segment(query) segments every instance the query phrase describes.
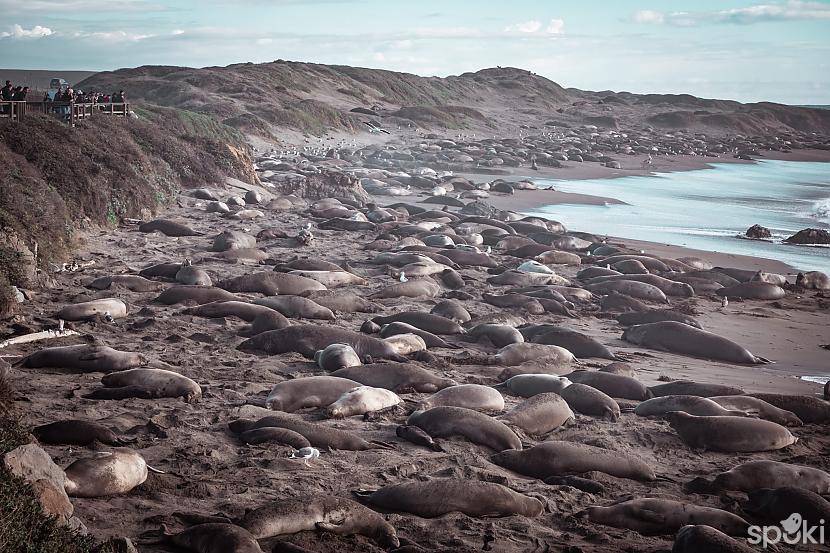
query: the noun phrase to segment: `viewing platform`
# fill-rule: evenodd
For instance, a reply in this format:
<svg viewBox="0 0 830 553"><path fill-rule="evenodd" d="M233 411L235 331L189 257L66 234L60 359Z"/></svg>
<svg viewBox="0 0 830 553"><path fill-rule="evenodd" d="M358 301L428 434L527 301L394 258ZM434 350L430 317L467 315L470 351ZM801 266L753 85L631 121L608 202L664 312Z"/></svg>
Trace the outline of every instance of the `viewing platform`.
<svg viewBox="0 0 830 553"><path fill-rule="evenodd" d="M14 121L20 121L31 113L46 113L54 116L74 127L78 121L100 115L130 117L130 103L94 103L26 101L0 101L0 119L10 119Z"/></svg>

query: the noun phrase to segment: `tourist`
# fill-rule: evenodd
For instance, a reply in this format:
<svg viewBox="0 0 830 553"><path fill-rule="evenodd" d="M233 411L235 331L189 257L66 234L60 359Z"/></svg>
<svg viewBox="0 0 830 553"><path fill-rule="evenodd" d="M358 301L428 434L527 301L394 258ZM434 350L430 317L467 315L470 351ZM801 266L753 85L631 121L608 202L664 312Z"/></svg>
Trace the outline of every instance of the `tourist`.
<svg viewBox="0 0 830 553"><path fill-rule="evenodd" d="M11 81L7 80L4 87L0 91L0 96L3 101L12 101L13 95L13 89Z"/></svg>

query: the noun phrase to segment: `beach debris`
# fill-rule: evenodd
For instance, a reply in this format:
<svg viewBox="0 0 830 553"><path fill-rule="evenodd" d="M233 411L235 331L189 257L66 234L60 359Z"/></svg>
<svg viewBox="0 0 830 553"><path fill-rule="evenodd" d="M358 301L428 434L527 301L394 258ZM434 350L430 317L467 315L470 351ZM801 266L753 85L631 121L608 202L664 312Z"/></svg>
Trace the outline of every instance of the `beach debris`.
<svg viewBox="0 0 830 553"><path fill-rule="evenodd" d="M14 337L0 342L0 349L14 345L33 342L47 339L65 337L75 335L79 335L79 333L73 330L65 329L63 320L61 320L59 324L59 328L55 330L48 330Z"/></svg>

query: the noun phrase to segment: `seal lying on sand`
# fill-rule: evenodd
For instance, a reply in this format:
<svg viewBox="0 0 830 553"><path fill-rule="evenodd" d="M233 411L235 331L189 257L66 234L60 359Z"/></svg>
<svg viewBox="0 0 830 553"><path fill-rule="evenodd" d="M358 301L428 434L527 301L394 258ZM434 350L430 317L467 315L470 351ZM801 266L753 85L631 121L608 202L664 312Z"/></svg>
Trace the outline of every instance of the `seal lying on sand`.
<svg viewBox="0 0 830 553"><path fill-rule="evenodd" d="M786 428L770 421L732 416L696 416L680 411L675 411L667 414L666 418L685 443L693 448L730 452L753 452L777 450L796 443L798 439L791 434Z"/></svg>
<svg viewBox="0 0 830 553"><path fill-rule="evenodd" d="M41 443L85 446L97 441L109 445L124 445L124 441L117 437L115 433L105 426L97 422L72 419L59 421L35 427L31 432Z"/></svg>
<svg viewBox="0 0 830 553"><path fill-rule="evenodd" d="M164 533L156 542L163 541L182 548L199 553L263 553L256 539L245 529L235 525L226 523L206 523L191 527L179 533L172 534Z"/></svg>
<svg viewBox="0 0 830 553"><path fill-rule="evenodd" d="M545 393L535 395L521 403L505 414L499 417L499 420L515 426L532 436L544 435L569 422L575 420L575 415L569 406L562 397L554 393Z"/></svg>
<svg viewBox="0 0 830 553"><path fill-rule="evenodd" d="M448 406L461 407L487 413L497 413L503 411L505 406L504 399L499 391L489 386L474 384L462 384L443 388L424 400L419 405L419 409L427 409L440 406Z"/></svg>
<svg viewBox="0 0 830 553"><path fill-rule="evenodd" d="M331 375L356 381L368 386L383 388L399 393L409 391L425 393L433 393L448 387L458 385L453 380L436 376L432 372L417 365L409 363L398 363L390 362L355 366L334 371Z"/></svg>
<svg viewBox="0 0 830 553"><path fill-rule="evenodd" d="M452 436L463 436L471 442L487 446L497 451L502 451L508 449L522 449L522 444L517 435L504 424L482 413L461 407L442 406L422 411L416 411L407 419L407 425L416 426L427 432L432 438L442 438Z"/></svg>
<svg viewBox="0 0 830 553"><path fill-rule="evenodd" d="M729 470L716 475L713 481L708 482L703 479L696 478L687 485L690 492L695 493L717 493L722 490L731 490L749 492L763 488L799 487L821 495L830 495L830 474L817 468L769 460L756 460L743 463Z"/></svg>
<svg viewBox="0 0 830 553"><path fill-rule="evenodd" d="M143 457L138 453L128 448L117 448L110 451L97 452L93 456L77 460L65 469L66 476L65 489L69 497L98 497L125 494L145 481L148 475L148 467Z"/></svg>
<svg viewBox="0 0 830 553"><path fill-rule="evenodd" d="M70 321L85 321L108 315L113 319L118 319L126 317L128 312L126 304L121 300L114 298L107 298L93 300L66 306L60 310L55 314L55 318Z"/></svg>
<svg viewBox="0 0 830 553"><path fill-rule="evenodd" d="M169 370L153 368L136 368L112 373L102 377L101 381L104 386L82 396L87 399L99 399L103 400L114 399L141 398L145 399L182 397L186 402L196 401L202 397L201 387L194 380Z"/></svg>
<svg viewBox="0 0 830 553"><path fill-rule="evenodd" d="M768 359L754 355L743 347L721 336L674 321L665 321L634 326L627 329L622 335L622 339L634 344L657 350L703 358L746 364L758 364L771 363Z"/></svg>
<svg viewBox="0 0 830 553"><path fill-rule="evenodd" d="M92 372L110 372L124 370L146 365L148 361L142 354L130 352L119 351L104 345L82 344L78 345L44 348L27 356L15 363L15 366L29 368L54 368L69 369L73 372L79 373Z"/></svg>
<svg viewBox="0 0 830 553"><path fill-rule="evenodd" d="M540 515L544 509L543 503L538 499L521 494L499 484L466 479L446 478L437 478L424 482L410 482L387 486L375 491L360 491L355 494L372 505L386 510L407 512L425 518L431 518L454 512L460 512L472 517L498 517L518 515L533 517Z"/></svg>
<svg viewBox="0 0 830 553"><path fill-rule="evenodd" d="M373 337L332 326L308 324L293 326L281 329L264 332L242 342L237 348L243 351L259 351L271 355L290 352L296 352L312 360L316 351L321 350L332 344L337 343L350 345L362 359L369 356L375 359L387 359L395 361L406 362L407 358L397 353L392 345Z"/></svg>
<svg viewBox="0 0 830 553"><path fill-rule="evenodd" d="M700 524L698 525L688 525L683 527L677 532L671 553L756 553L756 550L710 526Z"/></svg>
<svg viewBox="0 0 830 553"><path fill-rule="evenodd" d="M685 525L692 523L701 523L732 535L745 535L749 525L743 518L723 510L665 499L651 498L641 498L621 501L608 506L592 506L583 511L591 522L626 529L630 529L645 535L672 534Z"/></svg>
<svg viewBox="0 0 830 553"><path fill-rule="evenodd" d="M345 393L361 385L359 383L348 379L331 376L309 376L290 380L285 380L274 385L266 400L266 406L270 409L289 413L308 407L326 407L332 404Z"/></svg>

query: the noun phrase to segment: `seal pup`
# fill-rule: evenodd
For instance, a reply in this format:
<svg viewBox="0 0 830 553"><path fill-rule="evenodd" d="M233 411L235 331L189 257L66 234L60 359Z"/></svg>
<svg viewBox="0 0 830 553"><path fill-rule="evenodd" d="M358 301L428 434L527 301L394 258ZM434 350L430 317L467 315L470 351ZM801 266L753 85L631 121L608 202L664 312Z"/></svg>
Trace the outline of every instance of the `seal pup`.
<svg viewBox="0 0 830 553"><path fill-rule="evenodd" d="M320 290L327 290L326 286L318 281L301 275L288 273L281 273L269 271L244 275L224 280L218 283L218 287L229 292L260 293L267 296L286 295L301 295L306 292Z"/></svg>
<svg viewBox="0 0 830 553"><path fill-rule="evenodd" d="M649 399L640 403L633 411L637 416L662 416L671 412L679 411L698 416L746 416L743 412L726 409L714 401L703 397L688 395L669 395Z"/></svg>
<svg viewBox="0 0 830 553"><path fill-rule="evenodd" d="M237 317L247 322L251 322L264 313L275 314L284 320L284 317L271 308L242 301L217 301L199 305L195 307L186 308L181 312L185 314L209 318L220 318L232 316ZM285 319L284 326L289 326L289 322Z"/></svg>
<svg viewBox="0 0 830 553"><path fill-rule="evenodd" d="M745 282L732 286L728 286L718 289L715 293L719 296L748 299L771 300L781 299L786 295L786 291L778 285L764 282L756 282Z"/></svg>
<svg viewBox="0 0 830 553"><path fill-rule="evenodd" d="M676 533L671 553L756 553L756 550L730 537L719 530L703 524L685 525Z"/></svg>
<svg viewBox="0 0 830 553"><path fill-rule="evenodd" d="M97 343L68 346L49 347L41 349L28 355L15 363L14 367L35 368L54 368L69 369L73 372L79 373L94 372L102 372L106 373L134 368L147 365L148 361L146 357L139 353L120 351Z"/></svg>
<svg viewBox="0 0 830 553"><path fill-rule="evenodd" d="M684 442L692 448L728 452L751 452L770 451L784 448L797 442L798 438L794 437L785 427L769 421L735 416L696 416L680 411L667 413L666 418Z"/></svg>
<svg viewBox="0 0 830 553"><path fill-rule="evenodd" d="M524 336L526 341L542 344L561 346L566 349L579 359L590 358L602 358L614 361L620 360L608 348L595 339L579 332L550 325L529 325L518 329Z"/></svg>
<svg viewBox="0 0 830 553"><path fill-rule="evenodd" d="M300 449L311 446L310 442L302 435L289 429L273 427L264 427L262 428L256 428L239 433L239 438L245 443L249 445L256 445L264 443L274 442L290 446L295 449Z"/></svg>
<svg viewBox="0 0 830 553"><path fill-rule="evenodd" d="M346 344L331 344L325 348L314 353L314 360L321 369L331 372L340 369L361 365L362 361L352 347Z"/></svg>
<svg viewBox="0 0 830 553"><path fill-rule="evenodd" d="M740 411L759 418L777 423L786 426L800 426L804 423L793 413L784 409L780 409L765 401L757 398L745 395L729 395L725 396L715 396L708 398L727 409Z"/></svg>
<svg viewBox="0 0 830 553"><path fill-rule="evenodd" d="M745 364L765 364L771 362L767 359L754 355L745 348L726 338L676 321L663 321L659 322L633 326L625 330L621 337L624 341L652 349L696 357Z"/></svg>
<svg viewBox="0 0 830 553"><path fill-rule="evenodd" d="M332 418L344 418L382 410L400 404L402 400L395 393L389 390L367 386L359 386L343 394L326 409L326 415Z"/></svg>
<svg viewBox="0 0 830 553"><path fill-rule="evenodd" d="M238 301L242 300L238 296L220 288L214 287L190 285L175 285L165 290L152 301L168 305L173 305L181 303L193 302L199 305L213 302L226 301Z"/></svg>
<svg viewBox="0 0 830 553"><path fill-rule="evenodd" d="M263 539L306 531L322 530L341 535L365 535L383 547L398 547L400 543L395 530L382 516L361 504L349 499L326 495L318 495L311 498L306 496L276 500L247 512L239 522L240 526L246 529L257 539Z"/></svg>
<svg viewBox="0 0 830 553"><path fill-rule="evenodd" d="M822 527L830 518L830 502L814 492L798 487L783 487L775 489L766 488L750 491L748 502L743 505L744 510L763 520L781 524L789 534L791 528L799 529L803 527Z"/></svg>
<svg viewBox="0 0 830 553"><path fill-rule="evenodd" d="M497 413L504 410L505 405L503 396L495 389L489 386L474 384L462 384L443 388L424 400L419 405L419 409L427 409L440 406L448 406L461 407L487 413Z"/></svg>
<svg viewBox="0 0 830 553"><path fill-rule="evenodd" d="M472 517L501 517L519 515L527 517L538 517L544 510L544 504L538 499L518 493L506 487L496 483L456 478L436 478L423 482L419 481L394 484L374 491L364 490L355 493L358 497L376 507L387 510L411 513L422 518L434 518L453 512L459 512Z"/></svg>
<svg viewBox="0 0 830 553"><path fill-rule="evenodd" d="M112 319L118 319L125 318L128 313L127 305L122 300L115 298L108 298L104 299L98 299L66 306L61 309L55 314L55 318L67 321L86 321L108 316Z"/></svg>
<svg viewBox="0 0 830 553"><path fill-rule="evenodd" d="M319 304L311 299L299 296L287 295L281 295L279 296L270 296L254 300L253 303L271 308L279 312L286 317L325 320L335 320L335 316L331 309Z"/></svg>
<svg viewBox="0 0 830 553"><path fill-rule="evenodd" d="M576 383L572 383L564 388L560 393L562 397L572 409L579 413L607 419L613 422L617 421L620 416L620 408L617 402L612 398L598 389L584 384Z"/></svg>
<svg viewBox="0 0 830 553"><path fill-rule="evenodd" d="M64 486L67 494L71 497L80 497L91 498L125 494L144 482L148 475L148 467L146 462L140 454L130 448L117 448L110 451L100 451L89 457L76 460L65 469L66 478Z"/></svg>
<svg viewBox="0 0 830 553"><path fill-rule="evenodd" d="M716 493L722 490L749 492L763 488L799 487L821 495L830 495L830 474L818 468L770 460L753 460L738 465L727 471L717 474L711 482L698 478L691 481L687 486L691 493Z"/></svg>
<svg viewBox="0 0 830 553"><path fill-rule="evenodd" d="M472 319L470 314L459 302L452 300L443 300L434 306L430 313L441 316L454 321L459 324L463 324L468 322Z"/></svg>
<svg viewBox="0 0 830 553"><path fill-rule="evenodd" d="M191 260L186 258L182 263L181 267L175 276L175 281L185 285L193 285L212 286L213 282L208 273L202 269L192 266Z"/></svg>
<svg viewBox="0 0 830 553"><path fill-rule="evenodd" d="M808 289L826 290L830 290L830 279L825 273L818 271L808 271L810 272L798 273L796 280L796 286Z"/></svg>
<svg viewBox="0 0 830 553"><path fill-rule="evenodd" d="M111 373L102 377L101 382L104 386L82 396L87 399L116 400L131 398L153 399L158 398L174 398L181 397L188 403L198 401L202 396L202 389L196 382L185 376L170 370L149 367L130 369Z"/></svg>
<svg viewBox="0 0 830 553"><path fill-rule="evenodd" d="M383 442L367 441L353 433L335 428L329 427L322 424L307 422L295 416L284 413L276 412L271 415L255 421L244 419L239 419L229 423L229 428L234 432L239 433L258 428L272 427L285 428L301 434L316 448L328 448L337 450L360 451L375 449L390 449L390 445Z"/></svg>
<svg viewBox="0 0 830 553"><path fill-rule="evenodd" d="M478 342L485 340L489 341L494 347L501 348L510 344L523 343L525 339L520 332L512 326L499 324L483 323L485 324L479 324L471 328L466 332L468 336Z"/></svg>
<svg viewBox="0 0 830 553"><path fill-rule="evenodd" d="M85 286L88 288L103 290L109 289L114 286L117 287L122 287L134 292L148 292L159 291L163 285L161 283L147 279L139 275L112 275L97 278Z"/></svg>
<svg viewBox="0 0 830 553"><path fill-rule="evenodd" d="M140 232L145 233L160 232L165 235L171 237L201 236L205 233L198 232L183 224L165 219L156 219L151 221L142 223L138 228Z"/></svg>
<svg viewBox="0 0 830 553"><path fill-rule="evenodd" d="M611 397L642 401L646 400L652 397L651 391L637 379L619 374L596 371L579 370L565 375L571 382L583 384L590 386L597 389Z"/></svg>
<svg viewBox="0 0 830 553"><path fill-rule="evenodd" d="M241 343L237 348L243 351L256 351L271 355L290 352L296 352L312 360L316 352L334 343L349 344L362 359L368 356L374 359L387 359L395 361L406 362L407 358L397 353L392 345L379 339L360 333L332 326L305 324L263 332Z"/></svg>
<svg viewBox="0 0 830 553"><path fill-rule="evenodd" d="M825 423L830 421L830 402L811 396L779 394L759 393L751 393L750 396L763 400L779 408L792 412L805 423L809 424L816 423Z"/></svg>
<svg viewBox="0 0 830 553"><path fill-rule="evenodd" d="M497 451L503 451L507 449L522 449L522 444L517 435L503 423L477 411L461 407L441 406L423 411L419 410L414 412L408 419L406 424L419 427L433 438L444 438L452 436L461 436L472 442L489 447Z"/></svg>
<svg viewBox="0 0 830 553"><path fill-rule="evenodd" d="M503 451L491 457L492 462L520 474L540 479L554 476L583 473L597 471L616 477L642 481L654 481L656 477L654 470L642 460L632 455L621 452L580 443L554 440L548 440L525 450L513 451Z"/></svg>
<svg viewBox="0 0 830 553"><path fill-rule="evenodd" d="M360 386L360 383L348 379L331 376L308 376L291 380L285 380L274 385L266 400L266 405L268 409L290 413L308 407L327 407L336 401L345 393Z"/></svg>
<svg viewBox="0 0 830 553"><path fill-rule="evenodd" d="M567 365L576 361L576 357L566 348L554 345L525 342L515 342L502 347L497 354L487 358L487 365L496 365L509 367L518 366L531 361L537 361L553 365Z"/></svg>
<svg viewBox="0 0 830 553"><path fill-rule="evenodd" d="M355 366L334 371L331 375L356 381L367 386L382 388L399 393L408 392L433 393L448 387L458 385L454 380L436 376L431 372L415 364L389 362L391 363L379 363Z"/></svg>
<svg viewBox="0 0 830 553"><path fill-rule="evenodd" d="M503 386L513 394L523 397L528 398L538 394L551 392L560 394L565 387L571 385L571 381L567 378L563 377L545 374L522 374L513 376L504 382Z"/></svg>
<svg viewBox="0 0 830 553"><path fill-rule="evenodd" d="M497 419L519 428L529 435L536 436L547 434L560 427L575 420L575 415L566 401L556 393L544 393L535 395L521 403Z"/></svg>
<svg viewBox="0 0 830 553"><path fill-rule="evenodd" d="M742 389L730 386L718 384L700 383L687 380L676 380L671 382L655 385L648 388L654 397L659 397L671 395L689 395L710 398L714 396L737 396L745 394Z"/></svg>
<svg viewBox="0 0 830 553"><path fill-rule="evenodd" d="M394 322L382 326L378 334L383 338L387 338L398 335L407 334L415 334L423 340L427 348L441 348L456 349L460 346L448 343L438 336L429 332L420 329L404 322ZM374 321L366 321L366 323L374 325Z"/></svg>
<svg viewBox="0 0 830 553"><path fill-rule="evenodd" d="M41 425L33 428L32 433L41 443L56 445L73 445L84 446L89 445L96 441L108 445L124 445L125 441L119 438L112 430L97 422L74 419L68 419Z"/></svg>
<svg viewBox="0 0 830 553"><path fill-rule="evenodd" d="M620 501L607 506L592 506L582 511L591 522L635 531L644 535L672 534L682 527L692 523L700 523L717 529L731 535L746 535L750 523L740 517L725 510L709 507L704 507L672 500L659 498L640 498Z"/></svg>
<svg viewBox="0 0 830 553"><path fill-rule="evenodd" d="M382 316L371 318L374 323L382 325L397 322L402 322L410 325L427 332L434 334L445 335L464 334L466 331L456 322L434 314L417 311L404 311L387 316Z"/></svg>
<svg viewBox="0 0 830 553"><path fill-rule="evenodd" d="M173 545L199 553L264 553L256 540L246 529L227 523L204 523L189 528L179 533L162 533L160 541L166 541Z"/></svg>
<svg viewBox="0 0 830 553"><path fill-rule="evenodd" d="M396 429L396 434L398 437L417 445L421 445L438 452L443 452L444 450L436 441L423 430L416 426L400 425Z"/></svg>

